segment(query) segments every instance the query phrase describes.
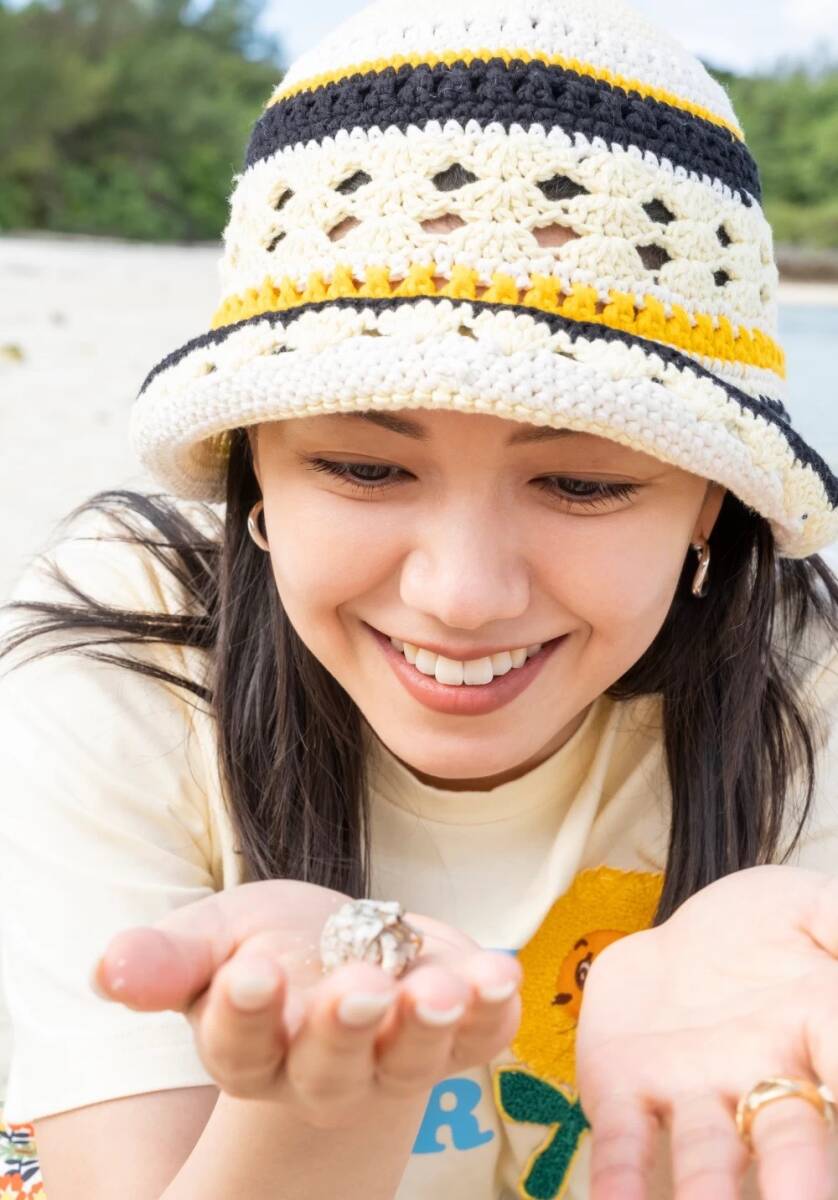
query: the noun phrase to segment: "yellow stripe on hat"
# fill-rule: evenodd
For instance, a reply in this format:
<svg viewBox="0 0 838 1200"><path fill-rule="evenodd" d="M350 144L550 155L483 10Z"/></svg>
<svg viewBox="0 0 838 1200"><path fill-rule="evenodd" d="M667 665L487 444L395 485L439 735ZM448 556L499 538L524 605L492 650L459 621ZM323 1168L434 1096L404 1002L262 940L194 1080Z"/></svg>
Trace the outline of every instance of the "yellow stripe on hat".
<svg viewBox="0 0 838 1200"><path fill-rule="evenodd" d="M478 61L486 62L499 57L508 63L516 59L526 63L539 61L549 66L558 66L609 84L627 91L635 91L645 98L651 98L729 130L740 141L745 142L744 134L739 126L704 107L682 98L667 90L619 75L606 68L600 68L573 58L518 49L512 50L493 50L482 48L476 51L447 51L440 53L418 53L368 60L314 76L290 86L279 85L271 97L265 109L307 90L312 91L357 74L377 74L391 67L397 70L404 65L417 66L449 65L462 61L468 64Z"/></svg>
<svg viewBox="0 0 838 1200"><path fill-rule="evenodd" d="M759 329L740 326L736 336L729 319L708 314L691 314L675 303L668 318L662 302L652 295L637 296L611 289L607 305L600 302L594 287L576 283L567 294L556 277L532 274L530 288L520 289L512 276L496 271L489 287L479 284L479 272L463 265L456 266L442 286L436 263L415 264L404 279L391 279L388 267L367 267L365 283L356 279L350 266L343 264L336 267L330 282L319 272L312 272L302 291L288 275L277 282L267 276L261 286L227 298L213 317L211 329L219 329L266 313L285 311L304 305L343 298L380 299L435 297L512 306L521 305L573 320L601 325L668 345L685 352L771 370L782 378L786 377L786 354L780 345Z"/></svg>

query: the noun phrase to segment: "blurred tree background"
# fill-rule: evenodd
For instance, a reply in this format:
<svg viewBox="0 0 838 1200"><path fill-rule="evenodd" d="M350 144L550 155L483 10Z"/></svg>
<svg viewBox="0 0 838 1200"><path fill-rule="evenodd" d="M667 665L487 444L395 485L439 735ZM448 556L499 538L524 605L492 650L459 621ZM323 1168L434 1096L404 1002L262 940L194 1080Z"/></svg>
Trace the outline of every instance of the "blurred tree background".
<svg viewBox="0 0 838 1200"><path fill-rule="evenodd" d="M227 201L233 175L242 170L249 132L281 75L279 43L256 33L263 0L214 0L197 12L187 0L64 0L11 6L0 0L0 230L49 230L158 241L219 239L228 217Z"/></svg>
<svg viewBox="0 0 838 1200"><path fill-rule="evenodd" d="M226 222L233 174L241 171L249 132L282 73L282 49L277 40L257 33L265 0L205 0L199 10L191 0L46 0L12 5L0 0L0 230L50 230L165 242L219 239ZM811 62L781 63L769 73L746 76L707 66L728 91L762 173L767 214L780 244L838 249L838 63L822 57Z"/></svg>
<svg viewBox="0 0 838 1200"><path fill-rule="evenodd" d="M763 184L766 215L773 226L776 242L816 248L838 248L838 61L832 61L825 55L816 54L810 62L780 62L769 75L740 76L708 65L708 69L727 90L746 135L747 142L758 163Z"/></svg>

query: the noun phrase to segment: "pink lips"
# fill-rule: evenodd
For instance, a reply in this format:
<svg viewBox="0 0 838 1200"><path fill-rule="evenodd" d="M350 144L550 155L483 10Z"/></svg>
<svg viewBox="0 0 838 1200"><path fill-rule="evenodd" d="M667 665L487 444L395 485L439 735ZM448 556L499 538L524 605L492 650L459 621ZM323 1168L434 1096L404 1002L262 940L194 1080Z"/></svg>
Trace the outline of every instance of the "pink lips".
<svg viewBox="0 0 838 1200"><path fill-rule="evenodd" d="M367 626L397 676L409 693L422 704L435 711L452 715L483 715L495 711L514 700L529 687L554 652L568 639L564 636L545 644L540 652L528 660L523 667L509 671L506 675L497 677L490 684L475 686L451 686L438 683L434 677L424 675L407 662L403 654L396 650L387 637L371 627Z"/></svg>

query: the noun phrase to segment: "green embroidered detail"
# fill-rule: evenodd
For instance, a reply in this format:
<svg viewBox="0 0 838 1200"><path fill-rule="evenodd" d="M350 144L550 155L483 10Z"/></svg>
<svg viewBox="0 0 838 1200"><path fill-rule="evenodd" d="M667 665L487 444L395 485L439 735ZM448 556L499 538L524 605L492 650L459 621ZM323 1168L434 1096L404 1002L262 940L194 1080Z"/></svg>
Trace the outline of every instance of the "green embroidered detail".
<svg viewBox="0 0 838 1200"><path fill-rule="evenodd" d="M575 1158L590 1127L578 1099L572 1099L558 1087L515 1067L499 1067L495 1075L496 1100L500 1113L514 1121L553 1126L552 1134L538 1148L527 1164L519 1185L520 1194L527 1200L561 1200Z"/></svg>

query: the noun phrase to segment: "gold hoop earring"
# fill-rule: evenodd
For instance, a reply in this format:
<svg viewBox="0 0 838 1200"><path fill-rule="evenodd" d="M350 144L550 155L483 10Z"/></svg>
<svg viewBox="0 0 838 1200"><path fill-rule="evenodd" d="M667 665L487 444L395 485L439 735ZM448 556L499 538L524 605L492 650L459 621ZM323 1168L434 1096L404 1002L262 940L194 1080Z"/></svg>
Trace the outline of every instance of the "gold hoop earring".
<svg viewBox="0 0 838 1200"><path fill-rule="evenodd" d="M270 550L269 544L259 528L259 517L264 507L263 501L260 500L253 508L248 516L247 525L250 536L256 545L265 552Z"/></svg>
<svg viewBox="0 0 838 1200"><path fill-rule="evenodd" d="M692 549L699 554L699 566L692 585L692 593L696 598L704 599L708 593L707 577L710 565L711 554L709 544L705 541L692 544Z"/></svg>

